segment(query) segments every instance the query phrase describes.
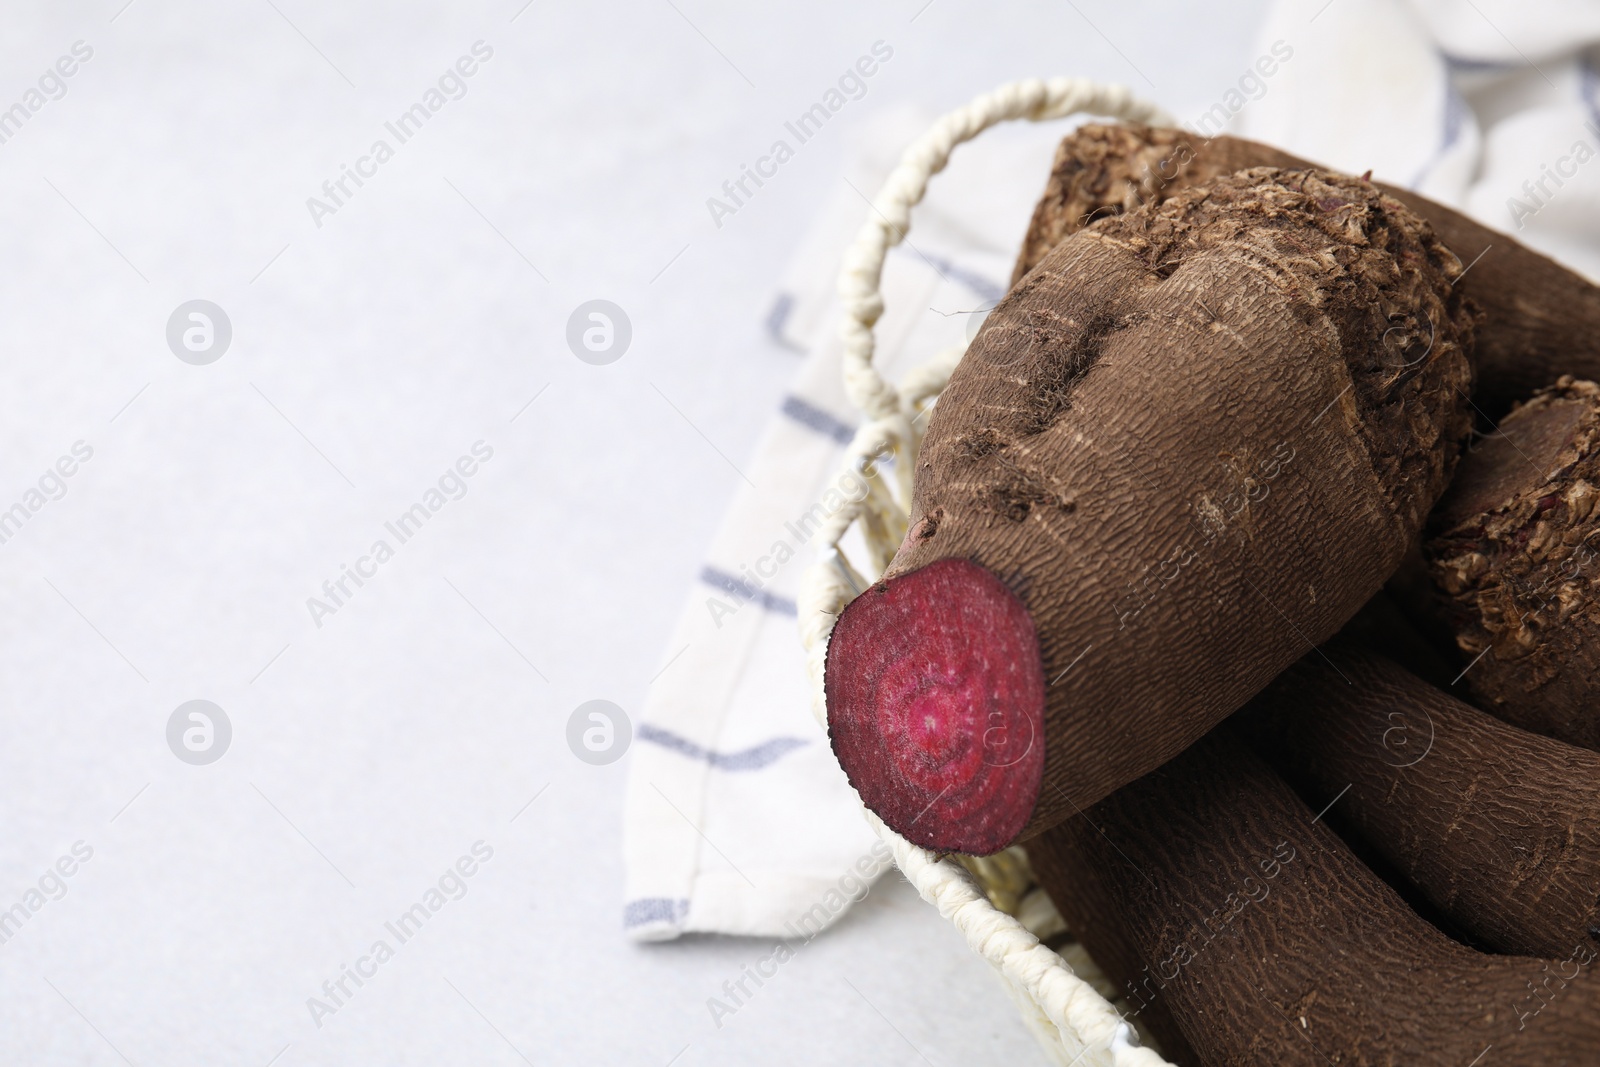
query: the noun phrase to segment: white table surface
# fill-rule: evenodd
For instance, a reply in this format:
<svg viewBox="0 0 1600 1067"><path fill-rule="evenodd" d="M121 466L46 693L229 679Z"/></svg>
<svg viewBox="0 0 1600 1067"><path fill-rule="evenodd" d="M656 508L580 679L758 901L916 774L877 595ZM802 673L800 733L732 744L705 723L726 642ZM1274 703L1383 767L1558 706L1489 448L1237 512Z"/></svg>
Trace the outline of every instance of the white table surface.
<svg viewBox="0 0 1600 1067"><path fill-rule="evenodd" d="M94 54L0 149L0 511L18 501L80 439L94 454L0 549L0 909L18 902L78 840L94 852L0 949L0 1062L39 1064L423 1064L1044 1063L988 969L893 875L834 930L808 945L719 1030L705 1003L770 945L724 937L635 946L620 933L620 790L625 764L588 767L566 749L569 712L596 696L636 710L737 475L723 458L747 455L799 362L761 329L775 280L839 176L842 138L873 109L909 103L940 111L1013 77L1066 73L1124 82L1187 118L1216 100L1249 64L1259 5L882 3L747 5L690 0L619 3L354 3L76 0L12 7L0 46L0 110L81 39ZM870 87L718 230L704 203L880 38L896 50ZM305 205L480 38L494 58L319 229ZM305 1005L479 839L494 858L319 1029ZM478 440L495 450L452 501L319 628L305 606ZM580 363L563 340L570 311L596 296L621 304L634 325L631 349L609 367ZM167 749L166 722L178 704L200 697L225 708L235 735L220 762L189 767ZM171 311L195 297L217 302L233 323L232 346L211 365L181 363L164 339Z"/></svg>

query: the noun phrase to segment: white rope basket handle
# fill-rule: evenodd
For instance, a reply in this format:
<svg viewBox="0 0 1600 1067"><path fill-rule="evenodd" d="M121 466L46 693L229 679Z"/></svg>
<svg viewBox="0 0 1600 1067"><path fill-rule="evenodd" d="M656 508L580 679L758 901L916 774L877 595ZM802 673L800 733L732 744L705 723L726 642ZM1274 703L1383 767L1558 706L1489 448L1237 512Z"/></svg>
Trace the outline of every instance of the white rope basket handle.
<svg viewBox="0 0 1600 1067"><path fill-rule="evenodd" d="M1055 78L1048 81L1032 79L1006 84L943 116L907 149L872 204L872 212L847 254L837 287L846 314L843 325L845 386L851 401L871 418L884 418L899 412L900 393L871 366L874 349L873 327L882 314L881 273L888 250L902 240L909 228L910 209L922 199L930 178L944 169L954 148L998 123L1019 119L1045 121L1085 113L1156 125L1172 125L1172 118L1155 106L1135 98L1125 87L1099 84L1083 79Z"/></svg>
<svg viewBox="0 0 1600 1067"><path fill-rule="evenodd" d="M998 123L1019 119L1045 121L1083 113L1157 125L1172 125L1170 115L1121 88L1078 79L1014 81L946 115L907 149L872 204L872 212L847 254L838 284L845 314L841 329L846 393L868 418L846 450L846 470L861 474L885 457L893 457L895 478L892 491L875 478L863 479L873 490L836 511L821 529L821 558L806 571L799 597L800 626L813 693L813 711L826 729L823 677L827 641L837 616L870 583L838 547L843 536L859 523L870 572L881 573L903 538L910 506L912 462L921 443L920 417L942 388L965 348L951 348L908 376L899 390L873 367L874 327L885 309L879 286L887 253L909 230L910 209L924 197L929 179L945 167L954 148ZM961 930L969 945L995 968L1041 1043L1058 1063L1094 1067L1171 1067L1158 1053L1139 1046L1136 1033L1111 1004L1015 919L994 906L962 867L911 844L865 810L870 825L890 847L899 868L922 895Z"/></svg>

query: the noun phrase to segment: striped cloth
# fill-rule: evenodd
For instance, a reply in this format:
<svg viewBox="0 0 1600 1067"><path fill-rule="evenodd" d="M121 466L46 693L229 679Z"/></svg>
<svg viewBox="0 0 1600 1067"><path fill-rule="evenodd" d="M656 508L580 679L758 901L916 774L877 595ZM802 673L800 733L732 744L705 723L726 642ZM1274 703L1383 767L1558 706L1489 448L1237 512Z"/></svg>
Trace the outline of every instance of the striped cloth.
<svg viewBox="0 0 1600 1067"><path fill-rule="evenodd" d="M1411 188L1465 212L1595 280L1600 278L1600 4L1590 0L1553 0L1533 6L1517 0L1276 0L1258 36L1258 52L1284 40L1294 51L1236 118L1235 132L1352 173L1372 170L1376 178Z"/></svg>
<svg viewBox="0 0 1600 1067"><path fill-rule="evenodd" d="M873 877L887 866L813 715L796 624L796 589L820 521L861 486L836 479L843 450L859 419L843 394L834 286L844 249L867 215L868 204L904 145L925 129L932 117L901 112L878 117L863 132L862 145L790 268L766 320L775 342L808 354L745 471L755 487L742 486L719 528L661 661L667 665L651 688L631 750L624 832L626 870L625 931L637 940L666 940L691 931L783 937L815 932L847 911L864 871ZM893 378L961 340L1004 291L1016 250L1063 126L1012 132L964 151L918 209L910 241L895 250L885 274L886 315L879 326L879 360Z"/></svg>

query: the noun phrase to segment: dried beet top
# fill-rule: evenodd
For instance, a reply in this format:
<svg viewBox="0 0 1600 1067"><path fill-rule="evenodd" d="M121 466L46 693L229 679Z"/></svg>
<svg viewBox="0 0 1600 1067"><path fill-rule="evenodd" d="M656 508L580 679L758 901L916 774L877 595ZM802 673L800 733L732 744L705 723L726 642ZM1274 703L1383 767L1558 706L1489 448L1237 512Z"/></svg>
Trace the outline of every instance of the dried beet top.
<svg viewBox="0 0 1600 1067"><path fill-rule="evenodd" d="M1600 385L1565 378L1520 406L1472 452L1440 506L1426 551L1447 619L1471 665L1464 677L1484 706L1519 726L1591 748L1600 748L1600 708L1595 707L1595 682L1600 673L1600 440Z"/></svg>

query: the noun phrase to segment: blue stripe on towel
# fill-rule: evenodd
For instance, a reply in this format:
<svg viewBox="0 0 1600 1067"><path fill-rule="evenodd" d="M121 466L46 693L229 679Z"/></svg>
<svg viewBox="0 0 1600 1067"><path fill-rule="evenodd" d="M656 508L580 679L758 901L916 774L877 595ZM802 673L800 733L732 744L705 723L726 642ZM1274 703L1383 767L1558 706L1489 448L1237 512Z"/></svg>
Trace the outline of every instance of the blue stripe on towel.
<svg viewBox="0 0 1600 1067"><path fill-rule="evenodd" d="M1587 109L1591 123L1600 126L1600 70L1597 70L1595 59L1587 57L1581 62L1579 69L1580 79L1580 95Z"/></svg>
<svg viewBox="0 0 1600 1067"><path fill-rule="evenodd" d="M636 734L637 739L670 749L690 758L704 761L721 770L733 772L760 770L767 767L792 751L809 743L803 739L792 737L777 737L747 749L729 753L722 753L707 749L689 740L662 728L647 724L640 724Z"/></svg>
<svg viewBox="0 0 1600 1067"><path fill-rule="evenodd" d="M994 303L1002 299L1006 293L1006 288L988 278L968 270L952 261L936 256L922 256L922 258L940 274L946 278L960 283L985 300Z"/></svg>
<svg viewBox="0 0 1600 1067"><path fill-rule="evenodd" d="M847 444L854 438L855 428L839 419L829 412L795 395L786 397L781 407L781 413L796 422L833 439L841 444Z"/></svg>
<svg viewBox="0 0 1600 1067"><path fill-rule="evenodd" d="M781 292L775 297L764 324L769 337L776 343L791 350L804 351L803 347L789 340L784 332L788 319L794 308L796 300L792 294Z"/></svg>
<svg viewBox="0 0 1600 1067"><path fill-rule="evenodd" d="M625 903L623 922L624 928L629 929L646 924L659 922L674 925L680 925L687 912L689 904L688 899L654 898L642 898Z"/></svg>
<svg viewBox="0 0 1600 1067"><path fill-rule="evenodd" d="M796 602L790 599L767 593L741 578L707 565L702 570L700 580L706 584L743 600L757 602L768 611L797 617L798 613Z"/></svg>
<svg viewBox="0 0 1600 1067"><path fill-rule="evenodd" d="M1445 104L1442 118L1443 124L1439 146L1408 184L1408 188L1417 189L1459 139L1465 123L1468 107L1464 99L1456 88L1449 69L1451 64L1446 55L1445 86Z"/></svg>
<svg viewBox="0 0 1600 1067"><path fill-rule="evenodd" d="M1519 69L1525 64L1496 60L1479 59L1455 55L1441 50L1440 55L1451 68L1465 72L1493 72Z"/></svg>

